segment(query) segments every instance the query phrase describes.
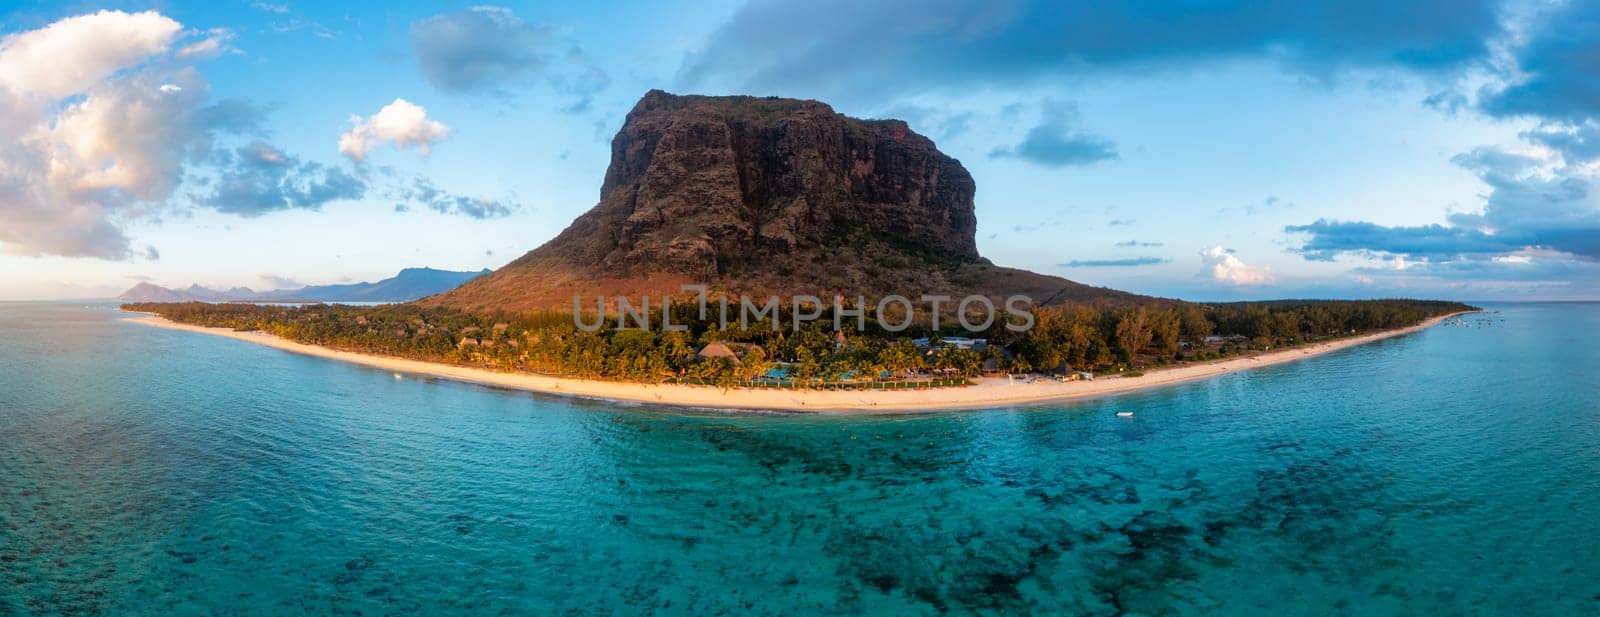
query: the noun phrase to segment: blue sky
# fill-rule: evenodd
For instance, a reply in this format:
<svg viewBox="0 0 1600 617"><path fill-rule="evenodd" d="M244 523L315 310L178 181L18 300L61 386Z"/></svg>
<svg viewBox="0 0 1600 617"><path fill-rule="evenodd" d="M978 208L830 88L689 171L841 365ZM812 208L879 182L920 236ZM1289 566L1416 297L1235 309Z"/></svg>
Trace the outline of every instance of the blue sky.
<svg viewBox="0 0 1600 617"><path fill-rule="evenodd" d="M903 118L965 164L978 182L979 250L996 262L1137 292L1204 300L1286 297L1436 297L1470 299L1600 299L1600 66L1600 9L1591 3L1458 1L1401 3L1145 2L1114 3L938 2L773 2L524 4L221 2L21 3L0 21L0 272L0 299L103 298L141 281L264 288L382 278L404 267L495 268L550 238L597 200L612 135L644 91L816 97L853 116Z"/></svg>

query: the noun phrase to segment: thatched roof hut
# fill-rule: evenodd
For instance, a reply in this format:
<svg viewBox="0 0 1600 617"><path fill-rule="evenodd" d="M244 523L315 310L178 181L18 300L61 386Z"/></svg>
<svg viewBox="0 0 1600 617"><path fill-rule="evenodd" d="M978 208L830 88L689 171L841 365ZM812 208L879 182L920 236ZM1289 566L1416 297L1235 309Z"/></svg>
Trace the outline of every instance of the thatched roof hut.
<svg viewBox="0 0 1600 617"><path fill-rule="evenodd" d="M736 365L740 363L738 356L728 345L719 341L709 343L703 347L696 354L696 358L702 360L716 358L725 358L732 361Z"/></svg>

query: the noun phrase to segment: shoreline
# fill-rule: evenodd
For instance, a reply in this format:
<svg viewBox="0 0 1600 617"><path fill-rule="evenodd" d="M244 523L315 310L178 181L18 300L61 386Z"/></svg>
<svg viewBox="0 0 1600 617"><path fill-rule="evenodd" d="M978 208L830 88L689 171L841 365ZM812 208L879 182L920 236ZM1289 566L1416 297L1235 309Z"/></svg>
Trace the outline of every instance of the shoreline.
<svg viewBox="0 0 1600 617"><path fill-rule="evenodd" d="M348 362L393 372L427 376L477 384L570 397L665 406L798 412L871 413L908 413L1039 405L1135 392L1304 359L1350 347L1420 331L1466 311L1432 318L1413 326L1262 353L1145 371L1143 377L1126 378L1114 373L1092 381L1058 382L1050 379L1019 383L1008 378L976 378L974 386L922 390L860 391L746 390L672 384L646 384L513 373L352 352L295 342L260 331L239 332L234 330L178 323L153 314L123 320L142 325L221 336L311 356Z"/></svg>

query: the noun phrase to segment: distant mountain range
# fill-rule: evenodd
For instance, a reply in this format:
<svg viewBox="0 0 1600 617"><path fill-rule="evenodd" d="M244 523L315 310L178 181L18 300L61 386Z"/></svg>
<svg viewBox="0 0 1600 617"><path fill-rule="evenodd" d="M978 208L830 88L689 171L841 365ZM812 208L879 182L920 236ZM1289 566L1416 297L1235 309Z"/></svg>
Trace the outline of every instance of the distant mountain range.
<svg viewBox="0 0 1600 617"><path fill-rule="evenodd" d="M146 282L140 283L119 296L119 300L139 302L185 302L194 301L217 302L239 301L252 302L405 302L448 291L491 270L462 272L423 268L405 268L393 277L374 282L309 286L293 289L258 291L243 287L218 290L196 284L183 289L172 289Z"/></svg>

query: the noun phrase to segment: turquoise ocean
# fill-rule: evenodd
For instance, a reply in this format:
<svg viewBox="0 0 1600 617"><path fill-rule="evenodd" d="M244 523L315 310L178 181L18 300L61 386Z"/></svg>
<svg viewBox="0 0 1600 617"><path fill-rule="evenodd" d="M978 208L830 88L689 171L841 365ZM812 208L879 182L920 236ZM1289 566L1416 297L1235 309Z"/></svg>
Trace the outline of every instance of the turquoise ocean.
<svg viewBox="0 0 1600 617"><path fill-rule="evenodd" d="M1300 361L1127 396L1041 407L881 417L782 415L619 406L405 376L216 337L126 323L112 304L0 303L0 615L688 615L943 614L1600 615L1600 304L1509 304L1446 326Z"/></svg>

